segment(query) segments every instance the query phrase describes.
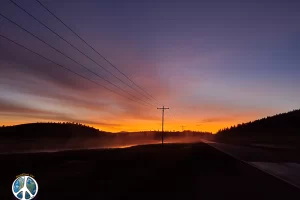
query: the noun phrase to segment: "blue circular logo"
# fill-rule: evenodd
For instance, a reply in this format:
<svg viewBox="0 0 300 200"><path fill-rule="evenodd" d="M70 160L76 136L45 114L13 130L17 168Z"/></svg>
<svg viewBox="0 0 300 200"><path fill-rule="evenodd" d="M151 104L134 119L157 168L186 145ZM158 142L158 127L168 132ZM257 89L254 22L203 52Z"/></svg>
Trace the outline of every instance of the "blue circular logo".
<svg viewBox="0 0 300 200"><path fill-rule="evenodd" d="M34 198L37 195L38 191L38 185L36 181L33 177L24 175L21 175L13 182L12 187L12 191L15 197L20 200L30 200Z"/></svg>

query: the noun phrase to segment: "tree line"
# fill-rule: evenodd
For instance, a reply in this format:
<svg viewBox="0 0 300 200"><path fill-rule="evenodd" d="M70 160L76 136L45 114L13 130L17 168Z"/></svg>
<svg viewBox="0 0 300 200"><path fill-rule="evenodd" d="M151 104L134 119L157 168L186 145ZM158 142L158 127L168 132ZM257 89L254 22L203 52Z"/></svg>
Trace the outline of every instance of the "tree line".
<svg viewBox="0 0 300 200"><path fill-rule="evenodd" d="M282 113L271 116L266 117L258 120L247 122L249 123L244 123L229 127L222 129L217 132L217 135L225 136L246 135L252 136L254 135L259 136L270 135L275 136L296 135L300 135L300 109L294 110L286 113Z"/></svg>

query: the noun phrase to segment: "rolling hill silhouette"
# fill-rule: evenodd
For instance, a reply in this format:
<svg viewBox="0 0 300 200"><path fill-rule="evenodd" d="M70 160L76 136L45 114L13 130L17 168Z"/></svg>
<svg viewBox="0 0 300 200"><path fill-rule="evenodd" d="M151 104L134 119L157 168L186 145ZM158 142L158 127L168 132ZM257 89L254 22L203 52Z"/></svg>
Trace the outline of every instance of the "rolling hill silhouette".
<svg viewBox="0 0 300 200"><path fill-rule="evenodd" d="M258 141L258 140L266 142L277 142L300 143L300 110L294 110L289 112L275 115L264 118L251 122L239 124L235 126L228 128L222 129L217 132L216 139L225 141L230 139L241 138L249 140L254 140Z"/></svg>
<svg viewBox="0 0 300 200"><path fill-rule="evenodd" d="M84 125L77 123L31 123L29 124L24 124L4 127L0 127L0 153L31 152L52 151L76 149L103 148L123 147L126 146L151 143L160 142L161 138L161 132L157 131L126 132L114 133L106 132ZM164 139L169 141L176 142L184 140L187 141L192 139L196 140L200 137L209 136L213 134L204 132L184 131L186 132L165 132Z"/></svg>
<svg viewBox="0 0 300 200"><path fill-rule="evenodd" d="M112 135L106 132L100 131L92 127L77 123L32 123L28 124L24 124L12 126L0 127L0 138L23 139L28 139L51 138L62 138L64 139L78 137L85 137L91 137L107 136Z"/></svg>
<svg viewBox="0 0 300 200"><path fill-rule="evenodd" d="M50 138L68 138L85 137L83 138L92 137L142 137L161 138L161 131L150 131L128 132L124 131L116 133L112 133L103 131L78 123L68 123L35 123L23 124L11 126L6 126L0 127L0 138L21 139L27 139ZM210 136L213 134L208 132L194 131L186 131L182 132L176 131L165 131L164 134L166 138L169 137L195 136Z"/></svg>

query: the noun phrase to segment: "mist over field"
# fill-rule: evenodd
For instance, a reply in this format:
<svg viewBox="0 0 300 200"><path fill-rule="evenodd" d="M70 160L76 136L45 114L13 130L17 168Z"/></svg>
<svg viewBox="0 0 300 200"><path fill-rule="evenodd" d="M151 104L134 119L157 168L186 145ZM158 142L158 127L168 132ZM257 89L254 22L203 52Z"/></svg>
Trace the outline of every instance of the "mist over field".
<svg viewBox="0 0 300 200"><path fill-rule="evenodd" d="M27 124L5 127L0 127L0 139L1 137L0 153L31 152L48 152L68 150L81 149L115 148L122 148L139 145L150 144L157 144L161 143L161 132L157 131L129 132L112 133L100 131L97 129L80 124L67 123L63 124L57 123L34 123L32 124ZM184 132L164 132L164 143L186 143L199 142L203 138L209 138L213 134L204 132L182 131Z"/></svg>

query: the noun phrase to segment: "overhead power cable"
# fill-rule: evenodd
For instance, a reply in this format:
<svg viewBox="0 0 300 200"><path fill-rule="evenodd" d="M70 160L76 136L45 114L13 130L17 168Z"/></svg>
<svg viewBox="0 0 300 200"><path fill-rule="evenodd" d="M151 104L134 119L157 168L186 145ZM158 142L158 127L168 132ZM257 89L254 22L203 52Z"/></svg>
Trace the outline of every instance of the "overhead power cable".
<svg viewBox="0 0 300 200"><path fill-rule="evenodd" d="M35 0L45 9L53 16L59 21L74 34L83 42L89 47L97 54L113 67L115 69L125 77L133 84L150 97L158 103L160 104L161 103L150 94L147 92L141 87L137 84L130 78L117 67L113 64L101 54L94 48L88 43L72 29L58 17L49 9L41 2L39 0Z"/></svg>
<svg viewBox="0 0 300 200"><path fill-rule="evenodd" d="M142 102L150 105L154 107L156 107L153 104L146 102L143 100L131 94L120 87L116 85L110 81L96 73L78 62L70 57L53 46L43 40L34 34L18 24L7 17L0 13L0 17L1 16L7 20L23 30L31 35L43 43L50 47L64 56L71 60L77 64L95 75L103 80L117 88L127 94L137 99Z"/></svg>
<svg viewBox="0 0 300 200"><path fill-rule="evenodd" d="M1 37L29 51L34 54L39 56L48 61L70 72L76 75L93 83L96 84L101 87L113 93L123 97L127 99L135 102L145 106L150 106L146 104L143 104L140 102L125 96L115 91L111 90L112 89L105 87L107 86L102 85L97 82L90 79L74 71L69 68L66 67L50 59L34 51L15 41L5 36L0 34L0 38Z"/></svg>
<svg viewBox="0 0 300 200"><path fill-rule="evenodd" d="M87 58L100 67L108 73L130 88L150 100L153 100L147 96L146 95L142 93L138 90L127 83L125 82L113 73L111 72L96 61L79 49L71 43L65 39L59 34L53 30L49 27L34 16L18 4L12 0L8 0L12 3L17 7L30 16L47 29L61 39Z"/></svg>

